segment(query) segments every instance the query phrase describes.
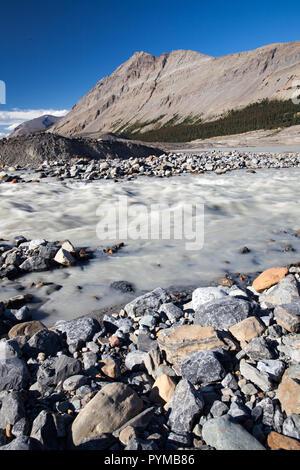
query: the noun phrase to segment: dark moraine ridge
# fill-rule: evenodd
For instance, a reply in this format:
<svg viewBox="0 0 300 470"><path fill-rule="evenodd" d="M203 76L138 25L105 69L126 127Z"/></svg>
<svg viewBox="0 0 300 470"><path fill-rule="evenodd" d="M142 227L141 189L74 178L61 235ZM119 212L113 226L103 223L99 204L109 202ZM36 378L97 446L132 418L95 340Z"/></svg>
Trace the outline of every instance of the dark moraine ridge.
<svg viewBox="0 0 300 470"><path fill-rule="evenodd" d="M80 157L98 159L115 158L146 157L150 155L161 155L163 150L154 146L144 144L126 139L122 139L117 137L100 140L81 138L68 138L52 134L39 133L25 136L7 139L0 139L0 164L17 165L37 165L46 160L62 160Z"/></svg>

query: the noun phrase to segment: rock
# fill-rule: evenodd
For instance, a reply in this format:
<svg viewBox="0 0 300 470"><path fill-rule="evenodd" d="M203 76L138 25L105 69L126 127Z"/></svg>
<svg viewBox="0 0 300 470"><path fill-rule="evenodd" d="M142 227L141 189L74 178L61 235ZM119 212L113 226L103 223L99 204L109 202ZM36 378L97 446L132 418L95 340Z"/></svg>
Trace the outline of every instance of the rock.
<svg viewBox="0 0 300 470"><path fill-rule="evenodd" d="M149 407L151 408L147 408L143 411L131 419L118 429L112 433L115 437L119 437L120 432L128 426L141 430L147 428L148 425L152 419L154 415L155 408L153 407Z"/></svg>
<svg viewBox="0 0 300 470"><path fill-rule="evenodd" d="M37 255L36 255L26 259L19 267L20 270L27 272L40 272L48 270L49 266L47 260L41 256Z"/></svg>
<svg viewBox="0 0 300 470"><path fill-rule="evenodd" d="M61 248L57 253L54 259L55 262L61 265L68 267L73 265L76 261L72 253L63 248Z"/></svg>
<svg viewBox="0 0 300 470"><path fill-rule="evenodd" d="M279 382L285 369L285 363L279 360L270 359L272 360L267 360L259 361L257 364L257 369L264 373L268 375L270 379L276 382Z"/></svg>
<svg viewBox="0 0 300 470"><path fill-rule="evenodd" d="M254 281L252 285L256 292L260 293L269 288L275 285L288 274L288 269L283 267L278 267L276 268L271 268L265 271L258 276Z"/></svg>
<svg viewBox="0 0 300 470"><path fill-rule="evenodd" d="M44 450L44 449L41 443L37 440L30 437L24 436L19 436L8 444L4 446L0 447L0 450L15 451L19 451L40 450Z"/></svg>
<svg viewBox="0 0 300 470"><path fill-rule="evenodd" d="M88 380L88 379L86 376L82 375L75 375L68 377L63 383L63 389L66 391L71 391L75 390L84 385L87 384Z"/></svg>
<svg viewBox="0 0 300 470"><path fill-rule="evenodd" d="M61 347L61 343L59 335L52 331L47 329L42 329L33 335L30 339L28 344L31 349L31 356L36 357L41 351L47 356L54 356L58 352Z"/></svg>
<svg viewBox="0 0 300 470"><path fill-rule="evenodd" d="M297 365L292 365L286 370L278 387L277 396L281 404L282 410L286 412L287 416L289 416L292 414L300 414L300 364L295 364Z"/></svg>
<svg viewBox="0 0 300 470"><path fill-rule="evenodd" d="M205 422L202 429L202 437L205 443L213 447L218 450L265 450L261 443L255 438L239 424L235 422L229 415L223 416L211 419Z"/></svg>
<svg viewBox="0 0 300 470"><path fill-rule="evenodd" d="M300 450L300 442L297 440L290 437L285 436L276 432L272 431L268 436L267 441L268 447L272 450L276 450L280 449L285 450Z"/></svg>
<svg viewBox="0 0 300 470"><path fill-rule="evenodd" d="M28 370L24 361L18 358L11 358L4 360L0 360L0 391L7 390L11 390L18 391L26 387L29 381L30 377Z"/></svg>
<svg viewBox="0 0 300 470"><path fill-rule="evenodd" d="M44 448L50 450L58 450L58 444L57 437L56 428L52 414L46 411L47 410L42 410L38 415L33 422L30 437L40 441Z"/></svg>
<svg viewBox="0 0 300 470"><path fill-rule="evenodd" d="M221 363L218 358L218 355L213 351L208 351L204 350L204 351L197 352L185 360L181 365L181 371L182 377L188 380L194 384L199 384L203 383L208 384L213 383L219 381L223 379L226 373Z"/></svg>
<svg viewBox="0 0 300 470"><path fill-rule="evenodd" d="M107 376L114 379L115 379L121 376L119 365L113 358L109 357L105 359L102 359L100 363L101 371Z"/></svg>
<svg viewBox="0 0 300 470"><path fill-rule="evenodd" d="M294 276L291 273L284 278L276 285L263 293L260 297L260 302L264 302L272 307L276 307L278 305L285 305L300 301L298 286L297 282Z"/></svg>
<svg viewBox="0 0 300 470"><path fill-rule="evenodd" d="M240 363L240 371L243 376L248 380L249 380L259 387L261 390L265 392L271 390L273 387L272 383L269 378L268 375L263 373L259 371L254 367L249 364L243 359L242 359Z"/></svg>
<svg viewBox="0 0 300 470"><path fill-rule="evenodd" d="M20 420L25 417L25 410L21 392L11 392L2 400L2 404L0 412L0 428L5 429L7 425L13 426Z"/></svg>
<svg viewBox="0 0 300 470"><path fill-rule="evenodd" d="M200 417L204 404L203 399L201 395L188 380L182 379L177 385L169 405L170 413L168 421L168 425L175 434L185 435L191 432L195 423L196 419Z"/></svg>
<svg viewBox="0 0 300 470"><path fill-rule="evenodd" d="M128 445L129 441L132 439L138 438L135 430L136 429L131 426L126 426L120 433L119 435L119 439L124 445Z"/></svg>
<svg viewBox="0 0 300 470"><path fill-rule="evenodd" d="M76 254L76 250L72 243L68 240L66 240L62 243L61 248L64 250L72 254Z"/></svg>
<svg viewBox="0 0 300 470"><path fill-rule="evenodd" d="M18 336L32 336L42 329L47 328L39 321L29 321L19 324L18 324L12 327L8 333L8 337L12 339Z"/></svg>
<svg viewBox="0 0 300 470"><path fill-rule="evenodd" d="M147 354L144 360L144 364L147 371L149 375L153 375L153 374L162 363L162 357L159 350L158 349L154 349L147 353Z"/></svg>
<svg viewBox="0 0 300 470"><path fill-rule="evenodd" d="M300 301L286 305L276 306L274 312L274 317L278 325L282 326L284 328L288 331L292 332L296 332L296 333L300 331Z"/></svg>
<svg viewBox="0 0 300 470"><path fill-rule="evenodd" d="M110 286L112 289L120 291L123 293L131 292L135 292L135 288L134 285L129 282L125 281L116 281L112 283L111 282Z"/></svg>
<svg viewBox="0 0 300 470"><path fill-rule="evenodd" d="M224 346L223 341L219 339L215 330L211 327L204 327L197 325L184 325L179 327L175 326L171 328L167 328L159 331L157 335L157 339L160 350L164 352L169 363L179 365L186 359L198 351L211 349Z"/></svg>
<svg viewBox="0 0 300 470"><path fill-rule="evenodd" d="M82 367L80 361L74 358L67 356L63 354L59 356L55 362L55 383L58 384L61 382L63 382L67 379L72 376L77 375L81 372Z"/></svg>
<svg viewBox="0 0 300 470"><path fill-rule="evenodd" d="M152 315L158 312L160 307L164 303L168 303L171 299L169 295L163 288L158 288L141 296L135 299L124 307L124 309L128 316L133 318L142 316L147 315Z"/></svg>
<svg viewBox="0 0 300 470"><path fill-rule="evenodd" d="M234 419L235 422L242 422L249 418L250 412L250 411L243 403L233 402L232 402L230 407L228 413L229 416Z"/></svg>
<svg viewBox="0 0 300 470"><path fill-rule="evenodd" d="M283 353L290 358L291 358L291 360L299 363L300 361L300 334L292 334L284 336L283 336L282 340L282 344L279 344L277 347L278 350Z"/></svg>
<svg viewBox="0 0 300 470"><path fill-rule="evenodd" d="M100 328L98 322L92 318L78 318L80 319L69 321L60 321L55 324L54 328L59 331L66 334L66 339L69 349L72 354L85 344L86 342L90 341Z"/></svg>
<svg viewBox="0 0 300 470"><path fill-rule="evenodd" d="M77 446L86 438L90 439L102 433L112 433L132 418L141 412L143 407L143 403L136 393L128 386L121 383L112 383L103 387L97 394L79 413L72 425L72 433L73 443Z"/></svg>
<svg viewBox="0 0 300 470"><path fill-rule="evenodd" d="M228 411L228 406L224 403L222 401L216 400L213 404L210 410L211 415L215 418L215 417L219 417L227 413Z"/></svg>
<svg viewBox="0 0 300 470"><path fill-rule="evenodd" d="M273 358L273 354L266 339L262 337L257 337L252 340L243 348L247 355L254 361L258 361L267 359L271 359Z"/></svg>
<svg viewBox="0 0 300 470"><path fill-rule="evenodd" d="M203 288L198 288L193 291L192 298L192 307L194 311L196 311L198 307L208 302L227 297L227 292L221 287L201 287Z"/></svg>
<svg viewBox="0 0 300 470"><path fill-rule="evenodd" d="M159 450L156 443L153 440L149 439L143 440L145 439L137 438L132 438L127 445L124 450L128 450L135 451L137 450L142 451L155 451Z"/></svg>
<svg viewBox="0 0 300 470"><path fill-rule="evenodd" d="M240 342L245 341L243 342L248 342L257 337L261 335L265 329L265 325L257 318L253 316L251 316L235 324L229 328L230 333Z"/></svg>
<svg viewBox="0 0 300 470"><path fill-rule="evenodd" d="M94 438L90 439L84 439L80 445L76 448L76 450L85 451L101 451L110 449L112 445L113 445L115 441L114 437L110 434L106 433L107 434L102 434L98 435Z"/></svg>
<svg viewBox="0 0 300 470"><path fill-rule="evenodd" d="M284 435L290 437L300 440L300 415L298 414L294 414L294 413L289 416L289 417L285 419L282 426L282 430Z"/></svg>
<svg viewBox="0 0 300 470"><path fill-rule="evenodd" d="M224 388L228 388L233 390L237 390L238 388L238 384L236 379L232 373L228 373L224 378L221 383Z"/></svg>
<svg viewBox="0 0 300 470"><path fill-rule="evenodd" d="M151 401L159 403L166 403L168 404L172 397L174 393L176 386L176 381L171 377L165 374L163 374L156 379L154 383L149 397Z"/></svg>
<svg viewBox="0 0 300 470"><path fill-rule="evenodd" d="M138 369L139 370L144 364L145 358L147 357L147 353L145 352L134 350L136 351L129 352L126 356L125 361L125 365L128 370L134 370Z"/></svg>
<svg viewBox="0 0 300 470"><path fill-rule="evenodd" d="M252 307L248 301L228 296L224 298L208 302L200 306L195 312L195 324L202 326L210 326L218 330L224 330L228 329L233 325L240 322L251 315Z"/></svg>
<svg viewBox="0 0 300 470"><path fill-rule="evenodd" d="M137 346L138 350L145 352L149 352L153 349L156 349L157 347L157 341L152 339L148 333L140 333L137 338Z"/></svg>
<svg viewBox="0 0 300 470"><path fill-rule="evenodd" d="M167 303L162 304L159 310L159 313L163 312L171 322L174 322L180 319L184 314L182 310L171 302Z"/></svg>

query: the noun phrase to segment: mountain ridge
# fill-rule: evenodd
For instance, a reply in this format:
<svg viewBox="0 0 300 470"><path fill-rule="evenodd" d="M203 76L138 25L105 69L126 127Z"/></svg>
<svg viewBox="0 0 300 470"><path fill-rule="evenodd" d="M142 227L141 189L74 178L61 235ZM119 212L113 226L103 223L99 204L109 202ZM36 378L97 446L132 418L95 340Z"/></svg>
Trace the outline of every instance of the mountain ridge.
<svg viewBox="0 0 300 470"><path fill-rule="evenodd" d="M249 51L234 53L218 57L213 57L194 51L181 49L155 56L143 51L138 51L108 76L103 78L84 96L76 103L72 110L48 131L66 136L95 136L104 132L126 133L130 128L132 135L141 133L176 122L176 123L215 120L231 109L239 109L255 102L265 99L289 99L294 94L293 81L300 78L300 41L288 43L274 43Z"/></svg>

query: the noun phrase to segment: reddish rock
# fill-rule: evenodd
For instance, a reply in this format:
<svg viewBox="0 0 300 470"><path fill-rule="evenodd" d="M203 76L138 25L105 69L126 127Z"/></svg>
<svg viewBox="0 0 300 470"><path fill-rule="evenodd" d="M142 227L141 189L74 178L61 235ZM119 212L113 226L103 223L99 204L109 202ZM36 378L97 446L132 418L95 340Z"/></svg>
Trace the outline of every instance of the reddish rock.
<svg viewBox="0 0 300 470"><path fill-rule="evenodd" d="M274 268L271 268L267 270L262 273L254 280L253 284L253 288L259 293L275 285L288 274L288 269L283 267L278 267Z"/></svg>
<svg viewBox="0 0 300 470"><path fill-rule="evenodd" d="M288 450L300 450L300 442L297 440L283 435L273 431L268 435L267 441L269 448L273 450L279 450L277 449Z"/></svg>

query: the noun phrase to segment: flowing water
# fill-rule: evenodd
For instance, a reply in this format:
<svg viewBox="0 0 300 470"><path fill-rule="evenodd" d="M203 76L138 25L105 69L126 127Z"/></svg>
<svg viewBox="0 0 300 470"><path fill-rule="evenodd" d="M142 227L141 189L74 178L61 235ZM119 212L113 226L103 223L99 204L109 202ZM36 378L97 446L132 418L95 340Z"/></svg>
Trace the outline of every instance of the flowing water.
<svg viewBox="0 0 300 470"><path fill-rule="evenodd" d="M52 180L29 184L15 184L5 183L0 185L0 238L9 239L22 234L29 239L42 238L49 240L61 240L68 239L76 246L98 247L95 258L84 266L27 275L24 281L48 280L63 285L62 289L52 294L40 310L40 317L48 324L60 319L70 319L121 300L121 295L114 294L108 287L111 282L118 280L126 280L134 283L138 289L145 290L173 285L195 285L218 278L226 272L255 272L277 265L284 265L300 259L300 238L295 237L295 231L300 228L299 206L300 196L300 168L258 170L254 175L242 170L220 176L213 173L202 175L185 175L166 179L141 177L135 180L114 182L110 180L88 182L67 180L63 183ZM201 249L187 250L186 240L164 240L130 239L125 242L125 247L112 256L103 256L101 248L111 245L119 239L102 240L97 237L96 229L101 219L100 212L106 213L106 220L114 219L114 210L120 203L120 198L131 207L147 209L157 203L176 211L182 204L189 205L204 202L204 243ZM140 215L141 226L147 224L145 209ZM7 287L0 287L0 299L7 296ZM251 251L247 254L241 254L239 250L246 245ZM284 251L285 244L291 244L296 251ZM190 218L199 216L191 213Z"/></svg>

